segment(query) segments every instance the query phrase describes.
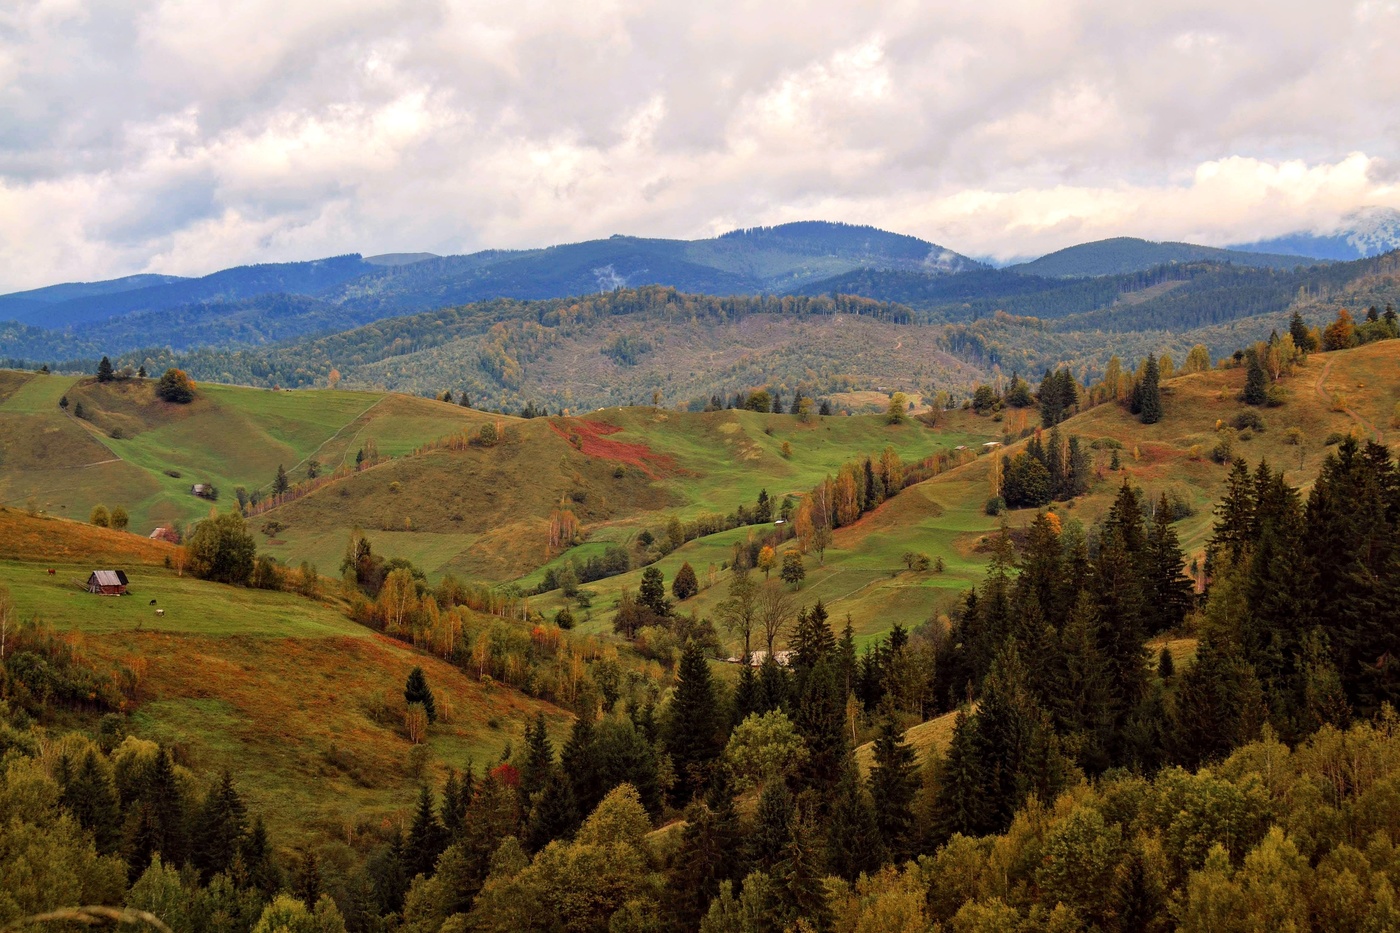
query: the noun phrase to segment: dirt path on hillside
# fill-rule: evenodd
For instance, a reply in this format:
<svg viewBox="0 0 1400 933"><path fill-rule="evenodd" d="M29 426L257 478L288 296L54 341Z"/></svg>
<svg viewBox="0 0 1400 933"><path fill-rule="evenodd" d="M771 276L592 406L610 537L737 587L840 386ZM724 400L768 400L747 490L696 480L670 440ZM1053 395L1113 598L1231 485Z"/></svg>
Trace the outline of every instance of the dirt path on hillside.
<svg viewBox="0 0 1400 933"><path fill-rule="evenodd" d="M332 435L326 439L313 451L287 471L290 474L310 460L315 458L325 446L335 440L349 428L362 420L376 407L388 397L387 392L345 424ZM259 490L271 487L272 483L268 482L259 487ZM357 432L356 436L365 429L367 425L362 425Z"/></svg>
<svg viewBox="0 0 1400 933"><path fill-rule="evenodd" d="M1384 443L1384 436L1382 431L1353 409L1344 405L1342 411L1365 431L1374 436L1377 443ZM1331 405L1335 403L1335 396L1328 392L1324 385L1332 367L1332 361L1328 359L1315 384L1315 392Z"/></svg>

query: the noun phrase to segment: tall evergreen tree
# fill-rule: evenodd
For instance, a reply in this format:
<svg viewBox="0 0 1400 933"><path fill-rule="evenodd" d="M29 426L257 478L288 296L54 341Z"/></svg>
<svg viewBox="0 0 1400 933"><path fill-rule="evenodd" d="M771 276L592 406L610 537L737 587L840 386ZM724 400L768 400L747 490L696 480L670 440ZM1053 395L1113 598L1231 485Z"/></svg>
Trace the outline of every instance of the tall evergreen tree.
<svg viewBox="0 0 1400 933"><path fill-rule="evenodd" d="M193 862L206 883L213 875L228 871L240 853L246 828L246 809L233 784L231 774L225 769L218 785L209 793L198 817L194 843Z"/></svg>
<svg viewBox="0 0 1400 933"><path fill-rule="evenodd" d="M101 359L96 370L97 381L100 383L107 383L113 381L114 377L113 367L108 357L104 355Z"/></svg>
<svg viewBox="0 0 1400 933"><path fill-rule="evenodd" d="M707 784L711 766L721 751L719 731L721 724L721 716L708 665L698 643L692 642L686 646L678 666L677 680L666 731L667 745L677 775L672 797L679 802L686 802Z"/></svg>
<svg viewBox="0 0 1400 933"><path fill-rule="evenodd" d="M1194 600L1192 583L1184 574L1185 563L1177 535L1171 521L1171 510L1164 492L1156 507L1152 522L1148 528L1144 549L1139 562L1142 566L1146 603L1145 627L1148 634L1155 635L1171 630L1182 623Z"/></svg>
<svg viewBox="0 0 1400 933"><path fill-rule="evenodd" d="M873 801L863 785L852 757L848 755L834 791L829 817L826 821L826 870L850 882L854 881L859 875L873 873L883 860L886 851L882 845L880 822L878 818L878 801Z"/></svg>
<svg viewBox="0 0 1400 933"><path fill-rule="evenodd" d="M1162 420L1163 414L1160 387L1160 371L1158 361L1154 355L1149 354L1146 360L1142 378L1138 388L1137 398L1140 421L1144 424L1154 424Z"/></svg>
<svg viewBox="0 0 1400 933"><path fill-rule="evenodd" d="M850 751L845 729L846 694L838 680L833 658L825 657L814 667L807 679L804 691L794 711L793 722L807 746L809 757L802 770L801 778L804 785L818 791L823 797L839 779L841 763Z"/></svg>
<svg viewBox="0 0 1400 933"><path fill-rule="evenodd" d="M1246 354L1246 362L1247 368L1246 379L1241 399L1251 405L1263 405L1267 400L1267 377L1258 353L1252 347Z"/></svg>
<svg viewBox="0 0 1400 933"><path fill-rule="evenodd" d="M562 771L569 779L576 803L584 810L597 804L609 789L602 786L602 777L595 746L595 727L593 711L581 704L561 756Z"/></svg>
<svg viewBox="0 0 1400 933"><path fill-rule="evenodd" d="M428 719L430 723L435 722L437 717L433 694L427 682L426 675L421 667L415 666L410 673L405 684L404 694L405 702L409 704L419 703L423 705Z"/></svg>
<svg viewBox="0 0 1400 933"><path fill-rule="evenodd" d="M668 873L666 907L667 919L672 929L694 929L708 909L710 901L719 893L721 884L739 882L743 865L743 839L731 791L726 782L716 779L704 803L695 802L689 808L679 847Z"/></svg>
<svg viewBox="0 0 1400 933"><path fill-rule="evenodd" d="M106 855L113 854L119 848L121 823L118 798L112 781L107 772L102 769L97 753L90 749L84 756L81 764L73 772L69 780L61 782L63 803L83 828L91 832L99 854Z"/></svg>
<svg viewBox="0 0 1400 933"><path fill-rule="evenodd" d="M793 798L783 781L770 781L761 793L753 819L753 826L745 842L745 874L755 871L770 873L783 858L792 837L795 815Z"/></svg>
<svg viewBox="0 0 1400 933"><path fill-rule="evenodd" d="M983 835L992 829L994 806L989 793L987 770L982 760L981 750L983 745L979 735L978 719L963 706L956 714L953 735L948 751L938 771L938 793L935 810L935 840L941 842L956 834L971 836Z"/></svg>
<svg viewBox="0 0 1400 933"><path fill-rule="evenodd" d="M912 855L915 825L913 805L919 786L918 766L915 753L897 727L893 714L885 715L874 745L874 761L870 773L870 790L875 806L880 836L890 857L898 863Z"/></svg>
<svg viewBox="0 0 1400 933"><path fill-rule="evenodd" d="M405 868L410 877L420 874L431 875L438 858L447 845L446 835L437 815L434 796L426 784L420 788L419 799L404 847L404 860Z"/></svg>
<svg viewBox="0 0 1400 933"><path fill-rule="evenodd" d="M559 769L553 769L539 792L531 809L523 841L528 851L537 852L552 840L571 837L581 821L571 784Z"/></svg>
<svg viewBox="0 0 1400 933"><path fill-rule="evenodd" d="M526 752L520 771L520 781L518 786L521 802L522 811L528 811L533 796L542 789L554 769L554 751L547 733L543 713L538 713L533 722L527 725L525 732Z"/></svg>

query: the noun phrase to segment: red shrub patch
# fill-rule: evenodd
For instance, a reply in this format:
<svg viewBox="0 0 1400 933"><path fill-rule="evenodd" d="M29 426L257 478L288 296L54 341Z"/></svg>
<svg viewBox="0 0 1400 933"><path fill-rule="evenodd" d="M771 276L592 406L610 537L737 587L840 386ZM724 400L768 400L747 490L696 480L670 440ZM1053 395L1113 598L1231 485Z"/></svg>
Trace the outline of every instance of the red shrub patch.
<svg viewBox="0 0 1400 933"><path fill-rule="evenodd" d="M654 453L647 445L609 440L605 436L621 432L621 428L605 423L580 419L562 419L550 421L551 428L587 456L616 461L636 467L653 479L677 472L677 465L671 456Z"/></svg>

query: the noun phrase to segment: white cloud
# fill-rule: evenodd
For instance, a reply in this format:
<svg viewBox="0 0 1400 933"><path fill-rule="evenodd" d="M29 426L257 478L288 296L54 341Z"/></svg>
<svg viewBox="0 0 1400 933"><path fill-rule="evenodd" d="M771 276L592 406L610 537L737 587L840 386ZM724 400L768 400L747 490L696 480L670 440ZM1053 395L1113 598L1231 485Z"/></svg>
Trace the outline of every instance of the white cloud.
<svg viewBox="0 0 1400 933"><path fill-rule="evenodd" d="M1225 243L1326 226L1361 205L1399 205L1396 185L1400 18L1394 3L1363 0L1342 16L1326 5L1175 0L1143 6L1097 0L851 4L817 0L796 7L727 0L686 9L652 0L569 3L535 0L271 2L20 0L0 11L0 290L149 270L196 274L242 262L299 259L335 253L534 246L618 233L695 237L737 226L815 217L874 223L977 255L1026 256L1097 237L1128 235Z"/></svg>

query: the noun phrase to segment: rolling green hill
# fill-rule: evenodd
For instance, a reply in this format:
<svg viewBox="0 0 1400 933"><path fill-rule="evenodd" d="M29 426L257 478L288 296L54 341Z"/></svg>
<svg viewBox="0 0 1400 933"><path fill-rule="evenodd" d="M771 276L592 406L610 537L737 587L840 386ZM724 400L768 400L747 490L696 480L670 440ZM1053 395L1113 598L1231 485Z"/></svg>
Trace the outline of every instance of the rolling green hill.
<svg viewBox="0 0 1400 933"><path fill-rule="evenodd" d="M493 762L538 711L544 711L554 730L563 729L567 714L508 688L471 679L454 666L351 622L335 600L314 600L286 593L226 586L179 575L161 565L170 545L56 518L35 518L13 509L0 509L0 579L9 590L20 618L36 619L62 633L79 653L98 664L121 664L134 673L137 699L129 728L177 749L181 761L205 773L229 768L248 802L268 819L275 844L290 849L313 839L344 838L347 829L400 815L423 777L438 782L442 767ZM410 760L411 743L402 734L403 683L412 667L423 666L437 697L440 720L431 733L423 773ZM130 597L95 597L76 585L94 568L124 567L130 580Z"/></svg>
<svg viewBox="0 0 1400 933"><path fill-rule="evenodd" d="M485 415L456 406L402 395L331 391L292 393L201 384L195 402L180 406L155 399L153 380L121 380L105 384L66 376L8 373L0 391L0 503L83 519L96 504L127 509L135 532L148 533L158 524L195 520L208 513L210 503L191 494L193 483L210 483L222 492L221 507L232 504L235 485L254 490L269 486L280 463L294 480L304 476L308 462L316 458L327 472L352 463L358 450L371 438L385 457L405 453L427 440L482 423ZM64 396L71 402L67 413L58 406ZM73 415L80 403L86 419Z"/></svg>

